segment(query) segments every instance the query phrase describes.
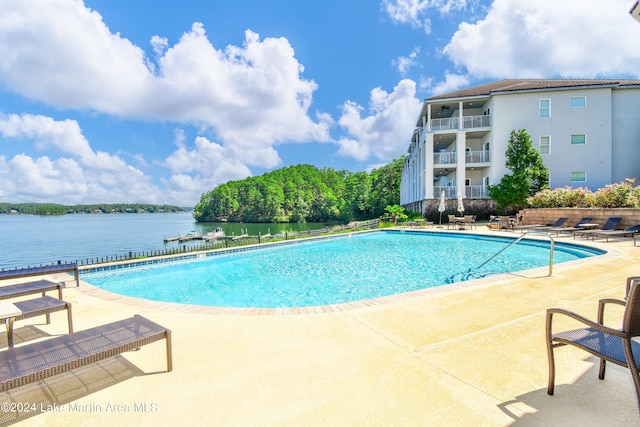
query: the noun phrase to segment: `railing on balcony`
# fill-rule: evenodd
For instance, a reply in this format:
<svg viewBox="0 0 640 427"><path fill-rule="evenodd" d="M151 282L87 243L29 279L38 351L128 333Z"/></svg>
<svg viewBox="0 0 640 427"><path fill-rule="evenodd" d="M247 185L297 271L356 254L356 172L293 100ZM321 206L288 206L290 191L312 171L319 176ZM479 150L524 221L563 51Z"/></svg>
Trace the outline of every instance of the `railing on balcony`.
<svg viewBox="0 0 640 427"><path fill-rule="evenodd" d="M454 151L446 151L444 152L438 152L434 153L434 164L455 164L457 161L456 156L456 152Z"/></svg>
<svg viewBox="0 0 640 427"><path fill-rule="evenodd" d="M451 130L460 129L460 117L451 117L447 118L431 119L431 131L444 130ZM479 116L463 116L462 121L462 129L468 129L485 127L489 127L491 124L490 115L481 115Z"/></svg>
<svg viewBox="0 0 640 427"><path fill-rule="evenodd" d="M435 198L439 198L441 197L441 193L444 189L445 195L445 199L456 199L457 197L457 187L451 186L434 186L434 196Z"/></svg>
<svg viewBox="0 0 640 427"><path fill-rule="evenodd" d="M466 129L474 128L489 127L491 124L489 115L480 115L478 116L469 116L463 117L463 128Z"/></svg>
<svg viewBox="0 0 640 427"><path fill-rule="evenodd" d="M466 152L466 163L490 163L490 150L483 150L481 151L472 151Z"/></svg>
<svg viewBox="0 0 640 427"><path fill-rule="evenodd" d="M465 197L468 198L488 198L488 192L486 186L482 185L470 185L465 187Z"/></svg>
<svg viewBox="0 0 640 427"><path fill-rule="evenodd" d="M488 192L486 186L482 185L470 185L464 187L464 193L466 198L488 198ZM441 193L444 189L446 199L457 199L457 187L453 186L434 186L434 198L440 198Z"/></svg>

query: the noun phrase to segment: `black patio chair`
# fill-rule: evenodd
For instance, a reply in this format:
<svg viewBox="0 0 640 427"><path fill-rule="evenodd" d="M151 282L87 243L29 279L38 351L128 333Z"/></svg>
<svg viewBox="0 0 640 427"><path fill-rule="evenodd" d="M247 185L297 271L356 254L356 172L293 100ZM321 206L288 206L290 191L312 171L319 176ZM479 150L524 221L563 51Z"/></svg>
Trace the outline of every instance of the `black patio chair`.
<svg viewBox="0 0 640 427"><path fill-rule="evenodd" d="M582 316L564 309L552 308L547 310L546 331L549 368L548 386L547 393L552 396L554 392L555 373L554 348L566 345L573 345L600 358L599 378L604 379L605 375L606 361L611 362L629 369L633 380L639 409L640 409L640 381L638 361L640 357L640 344L632 339L640 335L640 282L637 277L632 277L627 280L628 292L626 301L615 299L603 299L599 301L597 323ZM603 324L605 306L610 303L625 306L624 314L621 329L610 328ZM580 322L588 327L556 333L552 332L552 322L555 314L563 314Z"/></svg>

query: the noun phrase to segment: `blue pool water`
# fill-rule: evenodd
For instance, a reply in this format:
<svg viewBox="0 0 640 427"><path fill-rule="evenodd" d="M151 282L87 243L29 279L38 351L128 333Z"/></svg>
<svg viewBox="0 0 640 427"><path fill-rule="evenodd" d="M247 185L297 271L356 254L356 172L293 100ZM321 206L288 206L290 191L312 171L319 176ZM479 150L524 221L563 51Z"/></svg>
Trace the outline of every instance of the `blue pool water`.
<svg viewBox="0 0 640 427"><path fill-rule="evenodd" d="M379 231L317 241L309 241L282 246L262 247L255 250L113 270L82 273L83 280L109 291L134 297L160 301L211 306L272 308L328 305L391 295L441 285L462 279L481 277L490 274L512 272L549 265L549 242L524 240L504 252L479 270L474 269L509 244L513 239L460 234ZM600 254L604 252L576 245L555 243L554 264ZM473 274L466 274L471 269Z"/></svg>

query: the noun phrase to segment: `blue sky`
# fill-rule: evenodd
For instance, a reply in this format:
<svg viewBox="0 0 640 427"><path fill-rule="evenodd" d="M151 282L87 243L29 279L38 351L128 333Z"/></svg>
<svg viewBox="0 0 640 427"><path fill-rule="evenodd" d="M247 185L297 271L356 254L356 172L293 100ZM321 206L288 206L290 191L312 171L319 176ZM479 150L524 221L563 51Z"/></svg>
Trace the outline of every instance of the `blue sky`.
<svg viewBox="0 0 640 427"><path fill-rule="evenodd" d="M633 0L492 0L245 0L241 2L206 0L126 0L0 0L0 202L117 203L166 203L192 207L204 193L225 182L300 163L361 172L386 163L405 153L424 98L502 78L640 78L640 25L628 15Z"/></svg>

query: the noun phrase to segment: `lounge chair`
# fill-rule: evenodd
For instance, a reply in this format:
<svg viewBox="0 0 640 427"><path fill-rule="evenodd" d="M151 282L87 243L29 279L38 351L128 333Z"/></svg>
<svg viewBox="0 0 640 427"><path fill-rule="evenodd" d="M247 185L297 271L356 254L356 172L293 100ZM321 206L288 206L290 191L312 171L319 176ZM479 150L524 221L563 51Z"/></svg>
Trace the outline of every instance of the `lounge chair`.
<svg viewBox="0 0 640 427"><path fill-rule="evenodd" d="M60 373L98 362L124 352L137 349L144 345L164 339L166 344L167 372L172 371L171 331L141 316L137 315L130 318L61 336L20 346L0 352L0 392L47 378Z"/></svg>
<svg viewBox="0 0 640 427"><path fill-rule="evenodd" d="M552 227L547 230L551 233L555 232L557 237L561 233L570 233L581 230L586 230L581 225L587 224L591 222L592 218L588 217L584 217L577 222L574 226L570 227L563 227L565 226L557 227Z"/></svg>
<svg viewBox="0 0 640 427"><path fill-rule="evenodd" d="M546 231L555 228L563 227L564 225L568 220L568 218L564 217L562 217L557 219L554 223L542 226L535 226L529 227L532 229L538 231Z"/></svg>
<svg viewBox="0 0 640 427"><path fill-rule="evenodd" d="M599 378L604 379L605 375L606 361L611 362L629 369L631 374L635 389L639 408L640 410L640 380L638 364L635 356L640 355L640 344L632 339L640 336L640 283L631 279L627 301L612 299L603 299L599 301L597 323L577 314L560 308L552 308L547 310L546 326L546 337L549 368L548 386L547 393L552 396L554 392L555 373L554 348L566 345L572 345L600 358ZM603 323L605 306L609 303L625 306L624 314L621 329L607 327ZM552 324L555 315L564 315L584 324L587 327L557 333L553 333Z"/></svg>
<svg viewBox="0 0 640 427"><path fill-rule="evenodd" d="M615 230L618 224L622 219L621 217L610 217L600 229L580 230L576 231L575 230L573 234L574 238L578 235L589 238L590 236L593 237L593 234L604 231L610 231Z"/></svg>
<svg viewBox="0 0 640 427"><path fill-rule="evenodd" d="M604 231L594 230L594 233L592 233L592 238L594 241L596 237L601 237L606 238L607 243L610 237L623 237L630 234L633 238L633 234L640 233L640 223L639 225L635 225L627 228L623 230L606 230Z"/></svg>

